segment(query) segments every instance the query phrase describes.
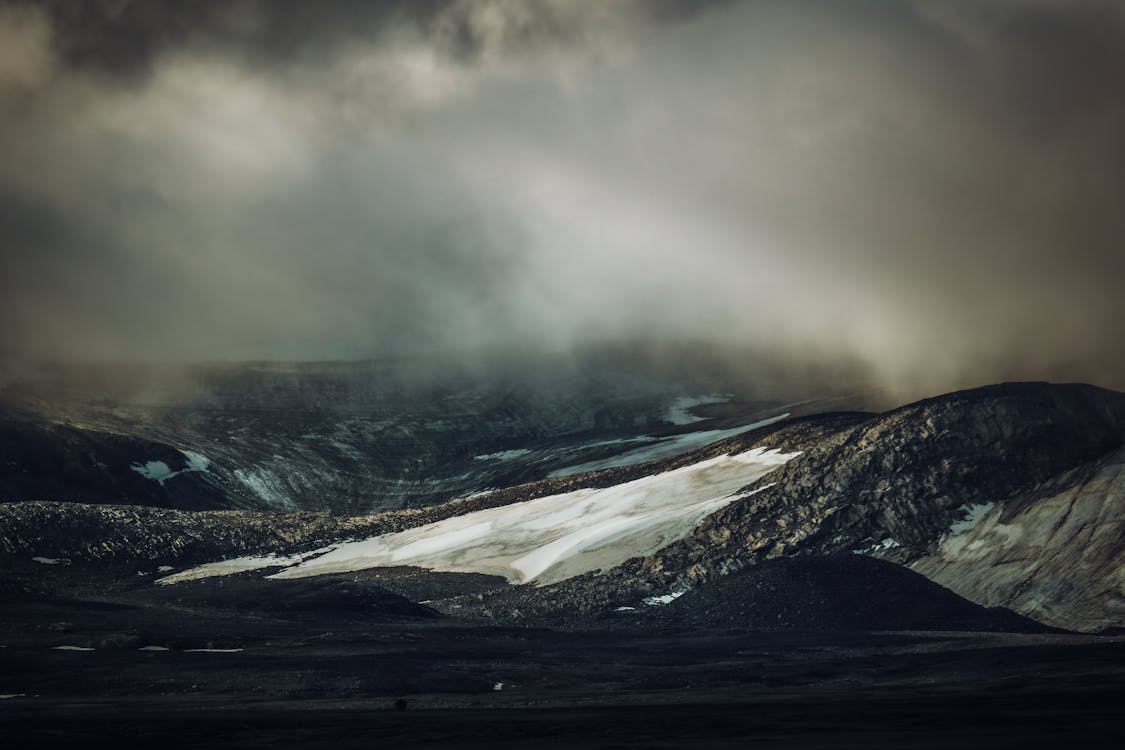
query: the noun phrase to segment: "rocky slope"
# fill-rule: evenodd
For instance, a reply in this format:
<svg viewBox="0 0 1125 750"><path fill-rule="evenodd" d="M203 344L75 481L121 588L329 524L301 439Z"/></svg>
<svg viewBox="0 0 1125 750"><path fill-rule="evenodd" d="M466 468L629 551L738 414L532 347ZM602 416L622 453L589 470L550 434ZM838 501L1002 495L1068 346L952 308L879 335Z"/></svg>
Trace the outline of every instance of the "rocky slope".
<svg viewBox="0 0 1125 750"><path fill-rule="evenodd" d="M116 368L50 371L10 382L0 392L0 502L39 500L134 504L183 509L325 510L354 514L427 505L470 494L597 467L637 463L659 455L673 455L731 433L749 423L783 413L779 406L808 396L793 387L765 399L752 392L732 393L716 378L622 366L612 361L577 364L561 358L528 365L479 369L438 365L425 361L218 366L167 372Z"/></svg>
<svg viewBox="0 0 1125 750"><path fill-rule="evenodd" d="M967 521L959 523L917 559L907 560L913 569L985 605L1010 607L1041 621L1079 623L1088 630L1122 627L1125 617L1125 451L1118 449L1100 460L1067 472L1041 487L1004 499L980 498L983 502L972 507Z"/></svg>
<svg viewBox="0 0 1125 750"><path fill-rule="evenodd" d="M542 481L431 508L350 519L296 514L164 515L156 525L133 510L35 504L0 507L0 550L25 557L55 548L78 548L87 559L145 559L179 567L202 560L268 552L290 553L345 539L359 539L535 498L546 498L583 488L608 487L754 447L801 454L735 494L740 497L705 519L694 531L645 558L635 558L609 571L588 573L546 586L497 586L459 595L445 586L432 606L451 614L517 623L578 624L615 618L622 607L655 607L685 592L723 592L719 599L737 599L739 587L752 603L755 577L744 572L777 558L825 558L861 554L908 566L979 605L1008 608L1053 626L1089 631L1124 626L1123 594L1125 494L1121 484L1122 446L1125 441L1125 395L1086 386L1029 383L995 386L929 399L882 414L842 413L807 417L762 427L674 459ZM820 569L828 582L834 574L831 566ZM188 528L190 542L173 541Z"/></svg>
<svg viewBox="0 0 1125 750"><path fill-rule="evenodd" d="M1045 629L1036 622L1004 609L986 609L897 564L859 555L847 554L835 556L779 558L749 567L689 591L663 606L647 607L664 622L702 627L776 631L891 630L956 630L1024 632L1040 632Z"/></svg>
<svg viewBox="0 0 1125 750"><path fill-rule="evenodd" d="M912 566L944 586L988 606L1005 606L1050 624L1091 630L1125 623L1123 595L1125 495L1119 482L1120 449L1125 437L1125 395L1086 386L1031 383L994 386L923 401L860 422L819 441L768 479L774 485L713 515L691 536L632 566L632 573L676 590L764 559L797 554L865 553ZM982 506L1008 526L985 523L974 536ZM782 441L779 435L762 440L766 446Z"/></svg>
<svg viewBox="0 0 1125 750"><path fill-rule="evenodd" d="M955 592L990 607L1003 606L1055 626L1090 631L1124 625L1123 595L1125 495L1117 479L1125 424L1125 395L1094 388L1031 383L1003 385L946 395L878 415L837 415L810 419L747 438L754 445L804 453L744 491L746 497L711 515L690 535L647 558L634 559L606 575L576 578L535 593L502 591L478 604L459 600L451 606L503 617L532 609L527 601L534 597L559 618L579 609L607 611L619 606L635 606L645 597L673 595L773 558L860 553L911 566Z"/></svg>

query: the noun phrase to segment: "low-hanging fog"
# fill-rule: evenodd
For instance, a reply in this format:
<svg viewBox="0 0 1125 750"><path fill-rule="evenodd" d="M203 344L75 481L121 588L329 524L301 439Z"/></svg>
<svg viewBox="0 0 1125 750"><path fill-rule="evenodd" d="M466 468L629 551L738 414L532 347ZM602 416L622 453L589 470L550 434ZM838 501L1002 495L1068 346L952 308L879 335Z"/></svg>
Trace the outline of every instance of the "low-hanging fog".
<svg viewBox="0 0 1125 750"><path fill-rule="evenodd" d="M563 349L602 340L696 341L767 350L799 360L860 361L893 386L933 390L1003 378L1077 379L1125 388L1125 95L1125 13L1119 3L1052 0L748 2L525 0L465 2L203 1L5 2L0 2L0 356L56 359L161 361L342 358L473 348Z"/></svg>

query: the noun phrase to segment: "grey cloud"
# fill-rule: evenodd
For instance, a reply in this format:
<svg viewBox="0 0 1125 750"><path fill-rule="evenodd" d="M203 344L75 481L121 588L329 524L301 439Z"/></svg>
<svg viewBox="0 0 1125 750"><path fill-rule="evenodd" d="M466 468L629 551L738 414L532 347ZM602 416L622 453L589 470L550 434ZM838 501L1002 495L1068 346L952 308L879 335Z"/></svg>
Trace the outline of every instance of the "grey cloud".
<svg viewBox="0 0 1125 750"><path fill-rule="evenodd" d="M1116 326L1125 313L1124 277L1125 108L1120 97L1125 36L1121 12L1111 3L801 2L640 3L498 2L468 3L61 3L0 5L0 34L18 26L27 42L15 63L0 56L0 218L5 244L3 294L4 350L49 356L173 358L308 358L478 346L569 346L604 338L697 339L825 361L862 361L905 390L936 389L1001 378L1079 378L1125 388L1125 359Z"/></svg>

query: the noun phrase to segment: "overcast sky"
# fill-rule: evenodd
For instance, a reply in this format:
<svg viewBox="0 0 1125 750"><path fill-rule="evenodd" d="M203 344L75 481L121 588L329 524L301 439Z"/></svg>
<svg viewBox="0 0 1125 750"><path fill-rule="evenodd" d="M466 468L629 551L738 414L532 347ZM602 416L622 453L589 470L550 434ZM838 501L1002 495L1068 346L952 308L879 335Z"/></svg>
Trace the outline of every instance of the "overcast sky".
<svg viewBox="0 0 1125 750"><path fill-rule="evenodd" d="M565 347L603 338L703 339L818 358L859 357L889 380L935 386L1007 378L1079 379L1125 388L1125 3L1057 0L746 2L527 0L448 2L95 1L22 3L0 0L0 352L8 356L96 359L315 359L484 346Z"/></svg>

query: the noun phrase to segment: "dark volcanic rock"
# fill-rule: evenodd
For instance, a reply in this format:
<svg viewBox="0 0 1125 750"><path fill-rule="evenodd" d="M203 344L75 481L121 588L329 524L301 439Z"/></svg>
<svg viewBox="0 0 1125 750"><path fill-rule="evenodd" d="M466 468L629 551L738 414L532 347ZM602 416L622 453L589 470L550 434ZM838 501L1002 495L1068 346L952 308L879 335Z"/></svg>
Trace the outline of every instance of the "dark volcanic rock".
<svg viewBox="0 0 1125 750"><path fill-rule="evenodd" d="M157 586L146 592L144 598L147 602L172 603L181 606L216 607L234 610L296 615L311 613L319 618L354 617L373 622L401 619L436 619L441 615L434 610L365 580L339 576L283 581L264 579L258 574L242 574L230 577L186 582L172 586Z"/></svg>
<svg viewBox="0 0 1125 750"><path fill-rule="evenodd" d="M686 590L778 557L833 555L857 550L911 566L959 594L990 607L1007 607L1060 628L1099 630L1125 622L1119 575L1125 560L1125 395L1088 386L1023 383L987 387L926 400L880 415L849 414L807 418L735 439L709 450L733 451L757 445L804 452L750 487L755 492L708 517L692 534L647 558L632 560L602 576L587 575L540 589L499 591L478 602L462 598L448 603L449 610L501 619L511 618L580 624L591 615L634 604L643 597ZM982 528L965 531L991 508Z"/></svg>
<svg viewBox="0 0 1125 750"><path fill-rule="evenodd" d="M197 509L220 507L262 507L262 503L238 499L218 483L212 474L192 469L189 456L169 445L139 437L41 420L26 414L0 408L0 502L67 499L101 503L139 503L152 506ZM150 461L167 470L168 478L152 479L142 475Z"/></svg>
<svg viewBox="0 0 1125 750"><path fill-rule="evenodd" d="M759 630L955 630L1019 632L1044 632L1050 629L1005 609L986 609L897 564L852 554L826 557L800 557L775 559L717 579L686 593L666 605L658 607L661 619L701 627L717 627Z"/></svg>

